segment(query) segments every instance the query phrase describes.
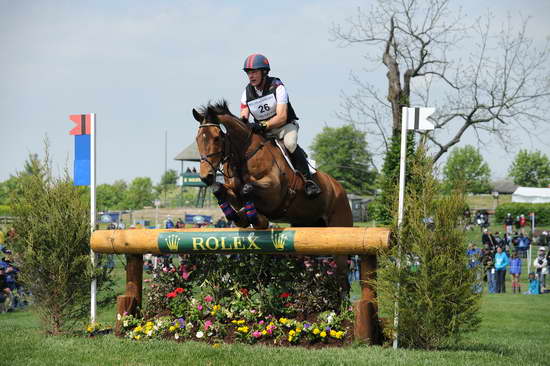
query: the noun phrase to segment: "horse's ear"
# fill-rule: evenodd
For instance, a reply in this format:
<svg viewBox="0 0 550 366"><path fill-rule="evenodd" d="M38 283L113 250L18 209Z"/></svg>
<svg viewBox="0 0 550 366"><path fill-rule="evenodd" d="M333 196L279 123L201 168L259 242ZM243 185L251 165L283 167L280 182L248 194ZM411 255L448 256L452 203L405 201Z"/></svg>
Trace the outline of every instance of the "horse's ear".
<svg viewBox="0 0 550 366"><path fill-rule="evenodd" d="M204 118L199 112L194 109L193 108L192 112L195 120L199 122L199 123L203 122Z"/></svg>

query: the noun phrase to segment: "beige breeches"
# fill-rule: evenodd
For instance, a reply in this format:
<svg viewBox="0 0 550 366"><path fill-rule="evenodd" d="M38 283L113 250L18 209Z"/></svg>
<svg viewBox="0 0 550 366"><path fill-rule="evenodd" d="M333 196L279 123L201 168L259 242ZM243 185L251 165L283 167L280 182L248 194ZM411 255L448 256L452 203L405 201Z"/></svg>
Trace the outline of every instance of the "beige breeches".
<svg viewBox="0 0 550 366"><path fill-rule="evenodd" d="M269 136L273 136L283 141L284 145L289 152L292 153L294 152L297 146L297 143L299 126L297 122L292 123L288 123L281 127L273 129L268 131L266 135Z"/></svg>

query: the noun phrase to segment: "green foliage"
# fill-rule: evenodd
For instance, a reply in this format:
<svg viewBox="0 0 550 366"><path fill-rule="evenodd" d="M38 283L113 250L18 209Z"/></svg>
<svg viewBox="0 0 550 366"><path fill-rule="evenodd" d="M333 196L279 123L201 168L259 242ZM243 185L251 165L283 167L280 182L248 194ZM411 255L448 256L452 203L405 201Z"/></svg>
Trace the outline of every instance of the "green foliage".
<svg viewBox="0 0 550 366"><path fill-rule="evenodd" d="M140 209L146 206L151 206L154 199L153 188L152 180L148 177L138 177L133 179L129 186L127 190L125 199L123 204L125 208L130 209Z"/></svg>
<svg viewBox="0 0 550 366"><path fill-rule="evenodd" d="M460 225L460 221L465 203L462 195L455 192L445 196L440 195L437 181L433 175L431 163L420 148L415 161L406 187L404 221L400 232L395 221L392 229L398 244L379 256L379 278L376 284L380 299L382 312L393 314L396 301L399 309L399 344L404 347L429 349L440 348L450 345L466 331L471 331L478 327L480 320L478 313L480 305L480 295L473 292L480 273L477 269L468 269L468 261L464 233ZM391 327L393 321L386 325Z"/></svg>
<svg viewBox="0 0 550 366"><path fill-rule="evenodd" d="M339 128L325 127L321 133L316 136L311 147L313 160L315 160L320 170L329 174L342 183L345 189L350 193L363 194L367 194L372 192L376 174L371 165L371 155L367 149L367 143L365 139L365 133L358 130L352 125L347 125Z"/></svg>
<svg viewBox="0 0 550 366"><path fill-rule="evenodd" d="M499 205L496 210L495 215L496 222L502 223L507 213L511 213L514 218L522 214L529 220L529 213L534 212L536 225L550 225L550 203L521 203L515 202L513 203L507 203Z"/></svg>
<svg viewBox="0 0 550 366"><path fill-rule="evenodd" d="M112 185L106 184L102 184L97 186L96 190L96 194L97 206L99 211L105 211L121 209L125 209L124 204L126 193L128 188L126 182L123 180L116 180Z"/></svg>
<svg viewBox="0 0 550 366"><path fill-rule="evenodd" d="M482 156L474 146L468 145L461 148L456 148L452 150L443 169L444 185L445 192L449 192L461 186L465 192L472 193L485 193L490 192L491 188L490 183L490 177L491 173L488 165L484 160Z"/></svg>
<svg viewBox="0 0 550 366"><path fill-rule="evenodd" d="M89 307L90 281L96 277L98 291L110 286L108 272L102 268L92 270L89 247L90 230L89 209L86 203L87 189L73 186L72 181L67 172L62 178L52 177L46 150L46 159L40 162L34 157L29 164L33 169L17 176L20 192L11 196L11 206L15 221L13 225L17 233L13 248L15 256L21 269L20 278L33 297L34 307L41 319L46 330L56 335L87 315Z"/></svg>
<svg viewBox="0 0 550 366"><path fill-rule="evenodd" d="M379 178L381 193L369 208L369 212L376 221L386 225L392 222L397 205L400 162L401 139L400 130L394 131L394 133L390 141L389 149L385 157L381 176ZM406 180L410 175L411 160L414 155L415 146L414 135L412 132L407 134L407 139Z"/></svg>
<svg viewBox="0 0 550 366"><path fill-rule="evenodd" d="M11 210L10 206L6 205L0 205L0 216L11 216Z"/></svg>
<svg viewBox="0 0 550 366"><path fill-rule="evenodd" d="M508 172L509 176L513 178L514 183L521 186L532 187L547 187L550 183L550 161L546 155L541 153L540 151L530 152L526 150L520 150L511 165Z"/></svg>
<svg viewBox="0 0 550 366"><path fill-rule="evenodd" d="M177 171L173 169L169 169L163 174L161 178L160 185L164 186L165 185L174 185L177 183L178 175Z"/></svg>

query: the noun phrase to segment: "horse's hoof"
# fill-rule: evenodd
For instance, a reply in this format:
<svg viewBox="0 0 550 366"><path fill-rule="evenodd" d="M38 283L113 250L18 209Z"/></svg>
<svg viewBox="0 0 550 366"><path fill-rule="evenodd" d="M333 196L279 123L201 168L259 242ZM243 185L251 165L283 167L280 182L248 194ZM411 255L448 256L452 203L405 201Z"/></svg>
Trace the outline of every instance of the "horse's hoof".
<svg viewBox="0 0 550 366"><path fill-rule="evenodd" d="M248 183L243 186L241 193L243 197L243 198L247 199L251 198L254 190L254 187L250 184Z"/></svg>

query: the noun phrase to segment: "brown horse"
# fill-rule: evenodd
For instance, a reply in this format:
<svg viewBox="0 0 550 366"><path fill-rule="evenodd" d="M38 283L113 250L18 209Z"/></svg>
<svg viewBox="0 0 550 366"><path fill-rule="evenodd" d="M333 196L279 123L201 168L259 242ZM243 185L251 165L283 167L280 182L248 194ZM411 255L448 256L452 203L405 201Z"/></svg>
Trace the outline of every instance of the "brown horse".
<svg viewBox="0 0 550 366"><path fill-rule="evenodd" d="M314 199L306 197L304 190L304 177L290 167L281 151L272 140L268 140L261 135L253 133L248 124L230 113L226 101L219 103L201 108L199 112L193 109L193 116L199 123L196 141L201 158L200 167L200 178L211 187L226 217L241 227L253 226L259 229L268 228L269 221L288 222L293 226L328 227L353 227L352 214L345 190L334 178L320 171L313 176L323 192ZM350 289L347 280L347 256L334 256L339 267L337 271L344 297ZM215 182L216 172L222 172L225 184Z"/></svg>

